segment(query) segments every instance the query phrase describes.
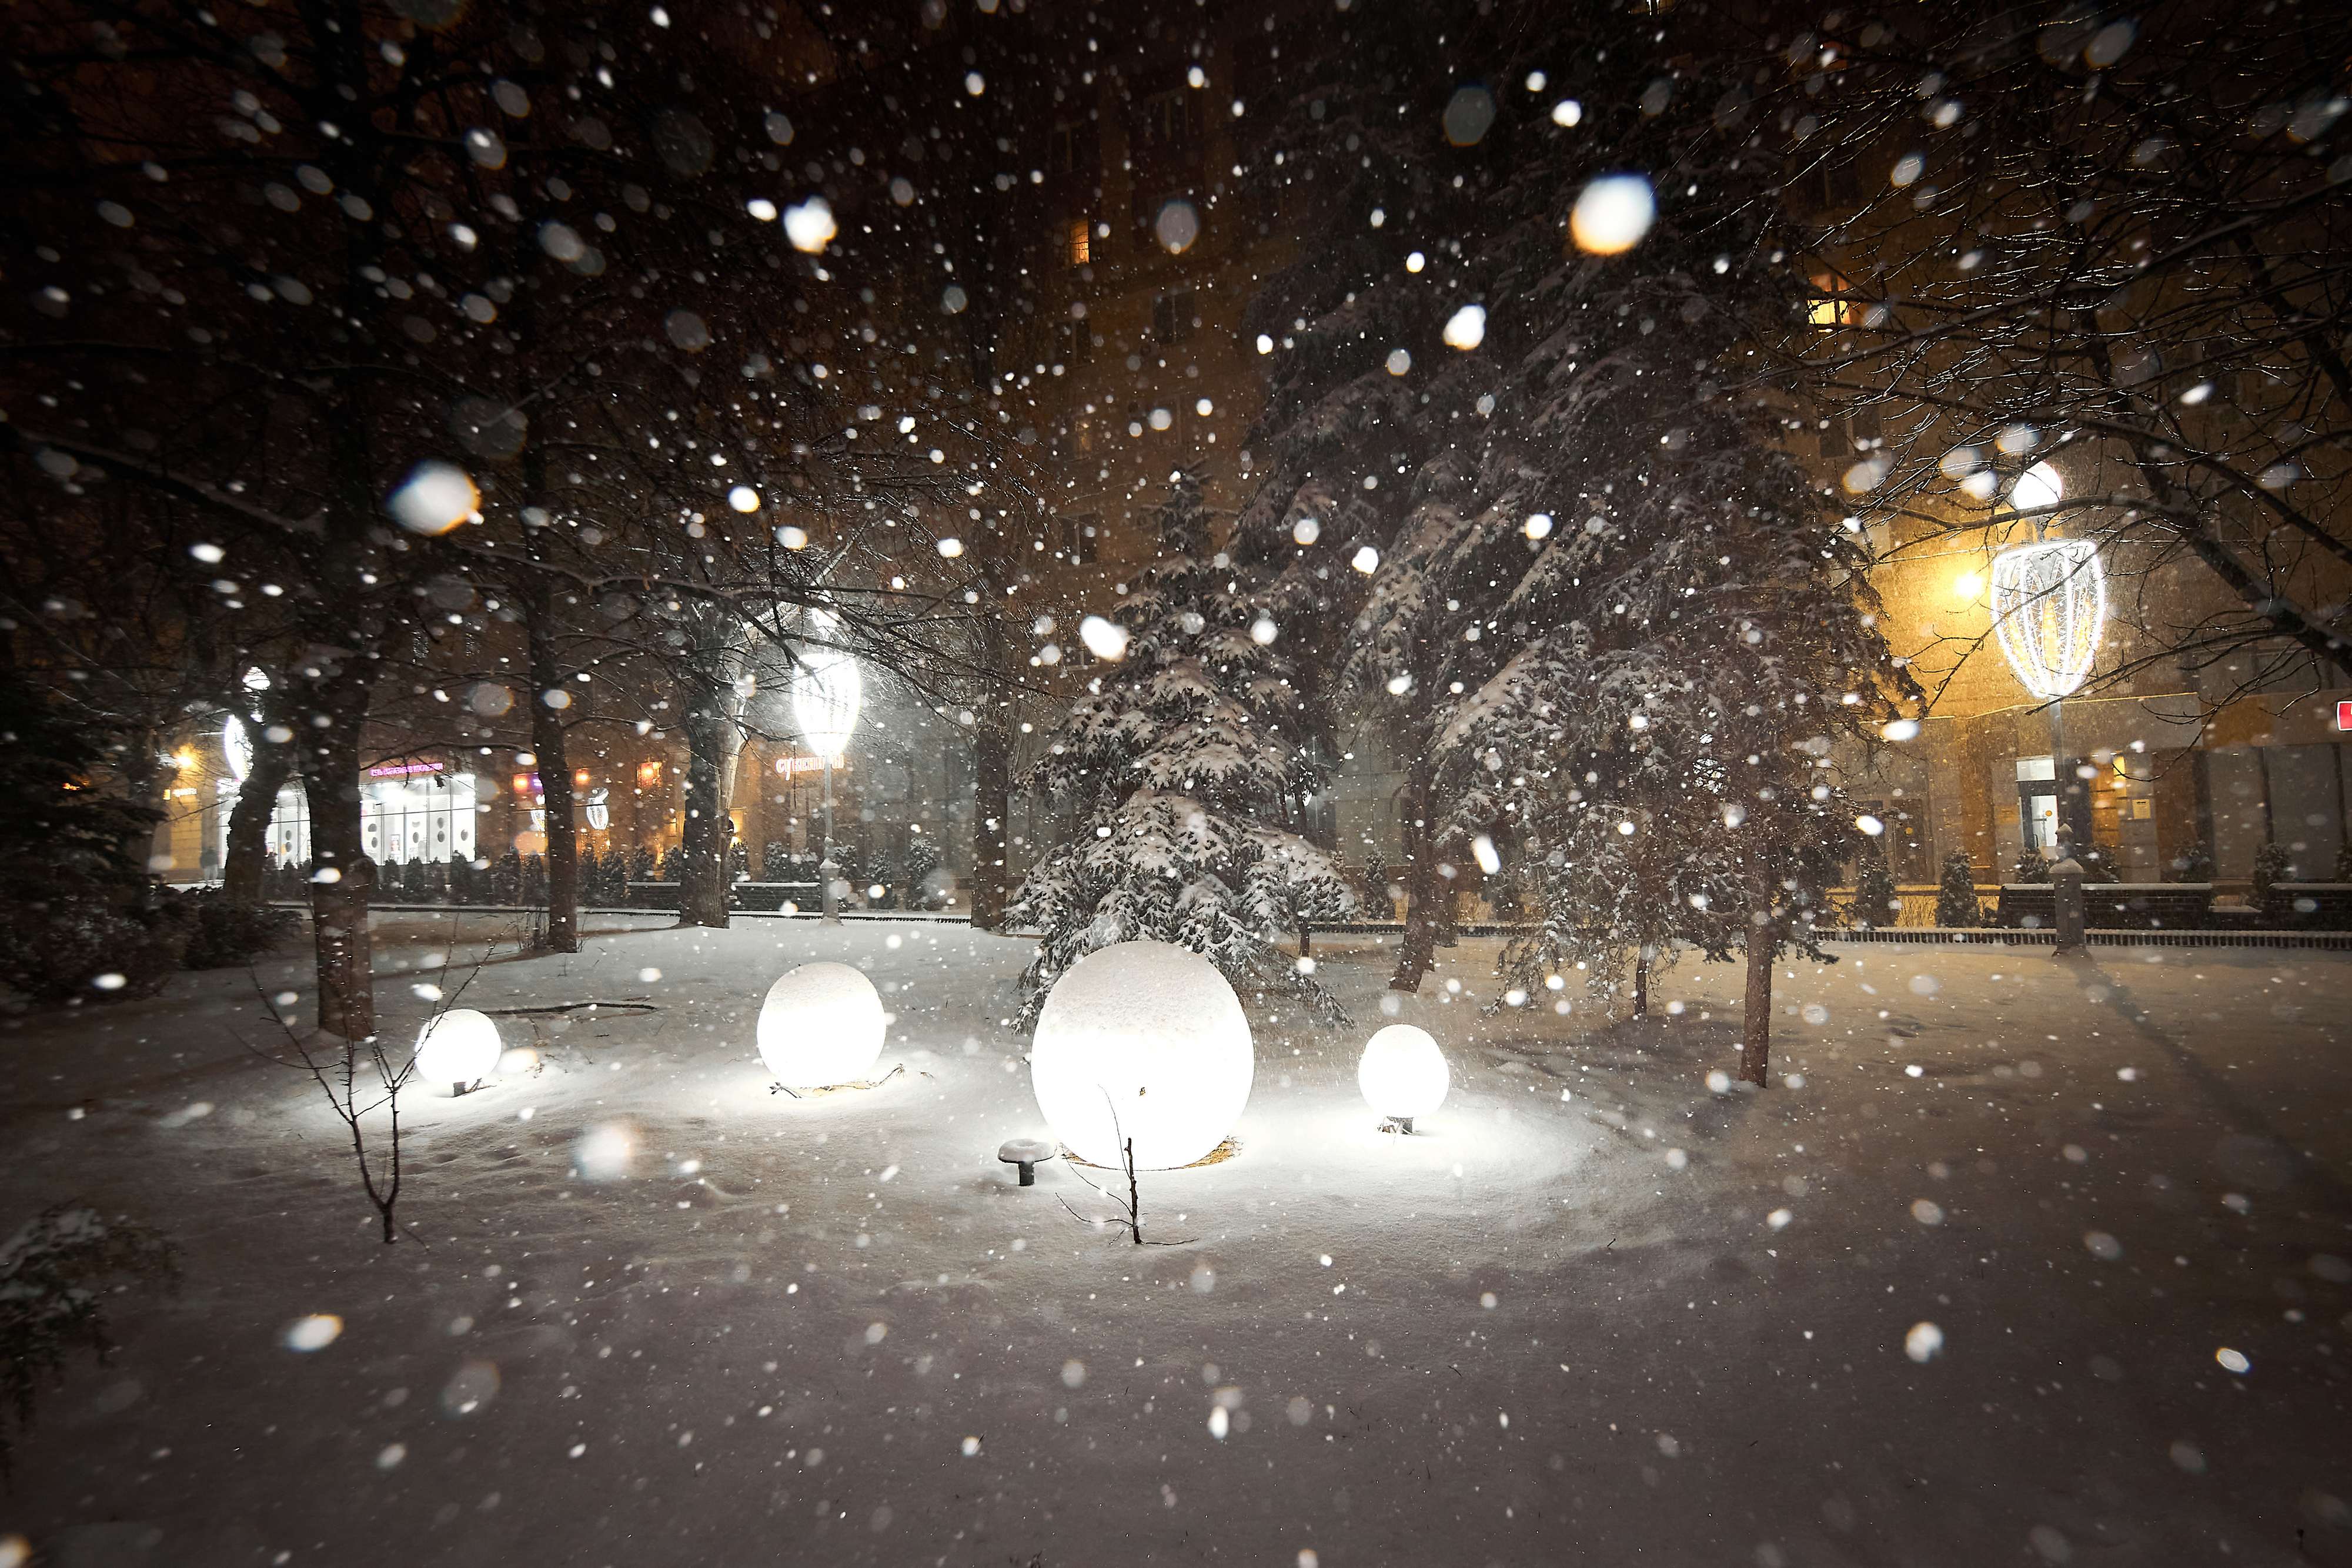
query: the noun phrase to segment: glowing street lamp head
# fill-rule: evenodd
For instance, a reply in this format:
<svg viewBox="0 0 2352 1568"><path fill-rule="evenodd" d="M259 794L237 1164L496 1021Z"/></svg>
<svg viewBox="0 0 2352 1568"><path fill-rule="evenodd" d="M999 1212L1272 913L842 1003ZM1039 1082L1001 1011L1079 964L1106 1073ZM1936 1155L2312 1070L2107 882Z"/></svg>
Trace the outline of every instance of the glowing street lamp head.
<svg viewBox="0 0 2352 1568"><path fill-rule="evenodd" d="M795 721L811 747L822 757L839 761L858 719L863 683L856 659L841 649L804 644L791 686ZM828 637L838 630L838 617L819 610L809 616L808 626L812 637Z"/></svg>
<svg viewBox="0 0 2352 1568"><path fill-rule="evenodd" d="M2036 463L2020 476L2011 490L2010 504L2013 511L2037 513L2057 507L2063 498L2063 485L2062 477L2049 463Z"/></svg>
<svg viewBox="0 0 2352 1568"><path fill-rule="evenodd" d="M2003 551L1991 561L1991 611L1997 638L2021 685L2043 702L2062 698L2078 689L2093 670L2105 605L2103 574L2095 545L2083 538L2049 539Z"/></svg>

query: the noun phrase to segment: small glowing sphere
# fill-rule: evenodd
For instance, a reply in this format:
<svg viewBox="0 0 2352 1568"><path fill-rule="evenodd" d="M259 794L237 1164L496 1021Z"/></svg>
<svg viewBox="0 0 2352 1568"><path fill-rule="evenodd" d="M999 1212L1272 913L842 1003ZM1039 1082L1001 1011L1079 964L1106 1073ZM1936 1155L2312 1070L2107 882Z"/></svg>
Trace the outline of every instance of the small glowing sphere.
<svg viewBox="0 0 2352 1568"><path fill-rule="evenodd" d="M1443 331L1444 341L1450 347L1462 350L1475 350L1484 340L1487 314L1484 307L1472 304L1463 306L1448 321Z"/></svg>
<svg viewBox="0 0 2352 1568"><path fill-rule="evenodd" d="M1206 957L1171 944L1135 940L1105 947L1083 957L1057 980L1040 1015L1031 1052L1033 1088L1046 1121L1064 1145L1090 1164L1116 1168L1123 1165L1122 1144L1131 1138L1137 1167L1164 1169L1190 1165L1213 1152L1230 1134L1246 1103L1254 1078L1254 1053L1248 1023L1232 987Z"/></svg>
<svg viewBox="0 0 2352 1568"><path fill-rule="evenodd" d="M820 254L836 235L837 226L828 203L822 196L813 196L803 202L786 208L783 214L783 222L788 240L796 249L808 254Z"/></svg>
<svg viewBox="0 0 2352 1568"><path fill-rule="evenodd" d="M2043 462L2033 465L2019 476L2011 491L2011 500L2013 510L2028 512L2043 510L2057 507L2063 498L2063 480L2050 464Z"/></svg>
<svg viewBox="0 0 2352 1568"><path fill-rule="evenodd" d="M419 535L438 536L478 517L479 492L466 471L443 462L428 461L418 464L387 499L387 509L404 528Z"/></svg>
<svg viewBox="0 0 2352 1568"><path fill-rule="evenodd" d="M818 1087L868 1081L884 1047L887 1026L883 1006L871 980L860 970L841 963L817 962L799 967L780 977L769 989L757 1021L756 1039L760 1056L780 1082L795 1087Z"/></svg>
<svg viewBox="0 0 2352 1568"><path fill-rule="evenodd" d="M1570 234L1578 248L1593 255L1617 255L1632 249L1646 235L1655 217L1655 197L1649 180L1639 174L1615 174L1598 177L1584 188L1571 211Z"/></svg>
<svg viewBox="0 0 2352 1568"><path fill-rule="evenodd" d="M466 1084L495 1074L503 1051L495 1022L480 1011L457 1008L430 1019L420 1034L414 1058L417 1073L428 1083Z"/></svg>
<svg viewBox="0 0 2352 1568"><path fill-rule="evenodd" d="M1391 1024L1376 1032L1365 1047L1359 1064L1359 1085L1368 1104L1383 1117L1412 1120L1433 1113L1444 1100L1450 1086L1450 1067L1431 1034L1411 1024Z"/></svg>

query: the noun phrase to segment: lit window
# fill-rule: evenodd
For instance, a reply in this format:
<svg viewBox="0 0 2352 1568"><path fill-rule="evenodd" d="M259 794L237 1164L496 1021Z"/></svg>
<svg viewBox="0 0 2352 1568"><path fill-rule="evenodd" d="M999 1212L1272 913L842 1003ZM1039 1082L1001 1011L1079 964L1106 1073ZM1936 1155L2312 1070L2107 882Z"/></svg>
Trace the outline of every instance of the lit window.
<svg viewBox="0 0 2352 1568"><path fill-rule="evenodd" d="M1073 267L1089 264L1091 246L1091 225L1089 221L1084 218L1069 220L1066 225L1066 246L1067 264Z"/></svg>

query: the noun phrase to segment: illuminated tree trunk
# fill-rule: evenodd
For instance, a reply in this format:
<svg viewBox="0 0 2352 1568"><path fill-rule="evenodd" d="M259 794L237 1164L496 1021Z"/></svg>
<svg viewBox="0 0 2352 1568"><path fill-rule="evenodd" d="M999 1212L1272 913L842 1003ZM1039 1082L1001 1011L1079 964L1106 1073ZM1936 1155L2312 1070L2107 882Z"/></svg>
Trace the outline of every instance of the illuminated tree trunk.
<svg viewBox="0 0 2352 1568"><path fill-rule="evenodd" d="M1422 762L1410 772L1401 800L1402 848L1405 860L1403 883L1406 893L1405 926L1399 958L1389 983L1389 989L1416 993L1422 979L1433 967L1440 927L1437 903L1444 896L1442 878L1436 873L1433 838L1424 822L1430 801L1430 768Z"/></svg>
<svg viewBox="0 0 2352 1568"><path fill-rule="evenodd" d="M359 742L368 694L355 672L333 675L319 688L318 716L322 718L303 772L309 803L314 877L311 888L319 1029L346 1040L360 1041L374 1035L370 909L375 866L364 852L360 784L363 767Z"/></svg>
<svg viewBox="0 0 2352 1568"><path fill-rule="evenodd" d="M1746 946L1746 979L1738 1077L1760 1088L1766 1085L1769 1064L1770 1023L1773 996L1773 967L1780 944L1780 925L1772 915L1771 889L1759 878L1751 883L1750 923Z"/></svg>
<svg viewBox="0 0 2352 1568"><path fill-rule="evenodd" d="M1012 735L999 723L981 727L974 742L975 765L972 881L971 894L971 922L976 929L997 931L1003 929L1007 895L1007 858L1013 758Z"/></svg>
<svg viewBox="0 0 2352 1568"><path fill-rule="evenodd" d="M992 684L975 710L979 720L974 732L974 770L972 876L970 898L972 925L978 930L1002 931L1009 890L1008 855L1014 742L1012 711L1001 689L1010 682L1009 643L1001 616L1010 612L1000 602L992 602L980 619L981 663ZM1001 602L1001 591L992 597Z"/></svg>
<svg viewBox="0 0 2352 1568"><path fill-rule="evenodd" d="M680 925L720 928L729 926L730 822L727 814L727 788L740 744L732 661L722 653L708 651L693 663L687 682L685 728L689 755L685 791L679 901Z"/></svg>
<svg viewBox="0 0 2352 1568"><path fill-rule="evenodd" d="M278 795L292 770L289 748L257 738L249 766L230 814L223 859L223 897L232 905L251 906L262 902L264 875L269 858L268 834Z"/></svg>
<svg viewBox="0 0 2352 1568"><path fill-rule="evenodd" d="M548 912L545 941L546 950L566 954L580 952L578 839L563 709L549 705L546 696L570 691L552 639L553 595L544 579L535 579L523 596L530 674L531 735L542 793Z"/></svg>

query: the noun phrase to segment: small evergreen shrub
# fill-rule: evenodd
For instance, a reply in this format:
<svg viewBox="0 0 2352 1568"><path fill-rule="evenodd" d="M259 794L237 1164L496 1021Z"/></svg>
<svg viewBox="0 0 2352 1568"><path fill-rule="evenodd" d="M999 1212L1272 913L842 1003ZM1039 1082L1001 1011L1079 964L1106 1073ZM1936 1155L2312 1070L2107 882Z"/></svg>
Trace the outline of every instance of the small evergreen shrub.
<svg viewBox="0 0 2352 1568"><path fill-rule="evenodd" d="M1937 906L1937 924L1940 928L1974 929L1982 924L1982 911L1976 894L1973 865L1966 851L1953 851L1947 854L1941 865Z"/></svg>
<svg viewBox="0 0 2352 1568"><path fill-rule="evenodd" d="M231 903L215 890L182 895L174 912L185 930L183 967L194 970L246 966L298 933L301 923L298 911L268 905L241 905Z"/></svg>
<svg viewBox="0 0 2352 1568"><path fill-rule="evenodd" d="M103 1363L112 1350L105 1312L106 1302L123 1282L149 1282L174 1290L178 1277L173 1249L154 1232L123 1220L108 1220L91 1207L62 1205L47 1209L0 1244L0 1475L7 1472L15 1441L29 1422L40 1385L61 1378L69 1354L87 1350Z"/></svg>
<svg viewBox="0 0 2352 1568"><path fill-rule="evenodd" d="M2274 843L2265 843L2255 852L2252 871L2252 897L2257 906L2268 904L2274 883L2289 879L2292 871L2288 852L2284 847Z"/></svg>
<svg viewBox="0 0 2352 1568"><path fill-rule="evenodd" d="M1865 852L1859 859L1852 915L1856 923L1867 927L1891 927L1898 924L1901 905L1899 892L1891 868L1883 852Z"/></svg>
<svg viewBox="0 0 2352 1568"><path fill-rule="evenodd" d="M182 966L185 932L165 909L126 906L105 894L72 892L44 899L23 899L0 906L0 983L40 1002L120 1000L155 994ZM107 975L121 977L121 984L100 989L96 980Z"/></svg>

